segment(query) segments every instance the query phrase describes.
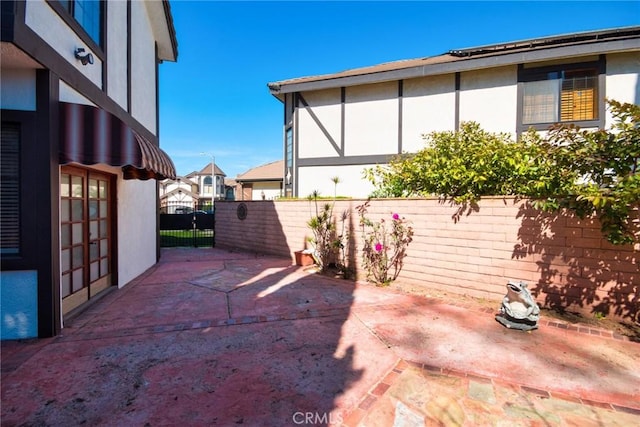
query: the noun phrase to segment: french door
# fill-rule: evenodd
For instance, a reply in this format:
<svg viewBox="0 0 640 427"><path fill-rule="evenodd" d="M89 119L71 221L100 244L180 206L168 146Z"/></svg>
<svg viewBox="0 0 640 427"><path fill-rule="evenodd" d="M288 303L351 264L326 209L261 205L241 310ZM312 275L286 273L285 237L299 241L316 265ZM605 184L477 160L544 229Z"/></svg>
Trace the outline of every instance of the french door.
<svg viewBox="0 0 640 427"><path fill-rule="evenodd" d="M62 311L64 315L84 303L112 285L112 200L112 194L114 187L114 179L112 175L64 165L61 170L60 185L61 279Z"/></svg>

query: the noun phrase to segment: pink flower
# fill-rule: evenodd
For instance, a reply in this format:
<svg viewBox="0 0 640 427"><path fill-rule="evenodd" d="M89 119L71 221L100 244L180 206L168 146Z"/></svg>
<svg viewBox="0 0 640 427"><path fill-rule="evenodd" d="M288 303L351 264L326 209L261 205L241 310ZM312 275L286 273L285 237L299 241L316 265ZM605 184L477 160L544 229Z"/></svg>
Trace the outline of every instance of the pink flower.
<svg viewBox="0 0 640 427"><path fill-rule="evenodd" d="M376 252L381 252L383 248L383 245L380 243L376 243L375 248Z"/></svg>
<svg viewBox="0 0 640 427"><path fill-rule="evenodd" d="M392 217L395 220L399 220L400 216L399 218L399 214L395 213L394 213Z"/></svg>

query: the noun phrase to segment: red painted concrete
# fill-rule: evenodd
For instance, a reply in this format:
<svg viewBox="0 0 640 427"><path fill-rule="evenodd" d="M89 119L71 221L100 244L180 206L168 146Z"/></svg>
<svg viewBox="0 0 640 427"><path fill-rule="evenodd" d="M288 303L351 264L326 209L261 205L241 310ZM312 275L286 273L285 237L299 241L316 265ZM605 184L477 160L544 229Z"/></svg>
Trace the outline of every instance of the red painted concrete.
<svg viewBox="0 0 640 427"><path fill-rule="evenodd" d="M541 329L528 333L505 329L492 318L495 313L321 276L292 265L290 260L209 249L163 249L161 262L123 289L114 291L65 325L62 335L54 339L2 343L2 425L237 425L260 426L313 425L411 425L416 419L435 426L446 417L465 425L494 424L498 421L523 425L557 425L613 419L628 423L640 422L640 344L540 323ZM536 406L536 419L529 413Z"/></svg>

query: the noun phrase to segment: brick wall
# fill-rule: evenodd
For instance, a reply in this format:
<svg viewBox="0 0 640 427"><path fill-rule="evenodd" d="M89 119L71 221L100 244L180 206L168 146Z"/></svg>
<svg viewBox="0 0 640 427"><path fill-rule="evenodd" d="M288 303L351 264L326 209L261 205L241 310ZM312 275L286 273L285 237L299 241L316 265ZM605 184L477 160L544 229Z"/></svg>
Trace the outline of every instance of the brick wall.
<svg viewBox="0 0 640 427"><path fill-rule="evenodd" d="M414 229L414 240L409 246L403 269L398 279L409 284L499 301L505 294L507 280L525 280L540 305L556 308L565 308L592 314L598 312L611 317L639 320L640 268L640 246L613 246L601 237L598 221L590 219L581 220L572 216L544 215L529 207L528 203L510 198L483 198L479 204L464 209L433 199L380 199L371 201L368 216L373 221L396 212L410 221ZM315 211L315 203L306 201L246 201L247 218L240 221L235 213L240 202L216 202L216 246L290 257L294 260L294 252L305 248L305 239L312 235L306 223ZM349 209L355 251L361 245L356 208L364 200L339 200L335 203L334 214ZM364 277L359 253L351 254L360 278Z"/></svg>

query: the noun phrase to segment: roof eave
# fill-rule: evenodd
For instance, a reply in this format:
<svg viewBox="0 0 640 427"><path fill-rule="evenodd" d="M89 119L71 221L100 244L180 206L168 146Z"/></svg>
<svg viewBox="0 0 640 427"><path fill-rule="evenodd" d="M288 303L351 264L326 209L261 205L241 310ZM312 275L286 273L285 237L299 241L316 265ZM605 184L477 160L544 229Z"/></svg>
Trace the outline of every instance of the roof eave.
<svg viewBox="0 0 640 427"><path fill-rule="evenodd" d="M343 87L383 82L468 71L487 68L538 62L597 54L607 54L640 50L640 37L627 39L571 45L492 55L427 65L340 77L330 75L306 82L275 82L268 85L272 95L280 99L287 93Z"/></svg>
<svg viewBox="0 0 640 427"><path fill-rule="evenodd" d="M168 0L150 1L145 2L150 21L157 44L158 48L158 60L165 61L176 62L178 57L178 44L170 4Z"/></svg>

